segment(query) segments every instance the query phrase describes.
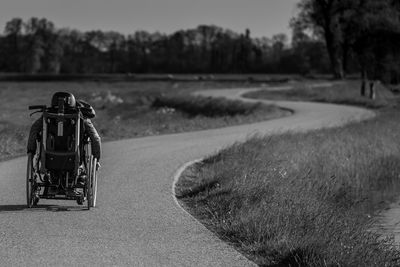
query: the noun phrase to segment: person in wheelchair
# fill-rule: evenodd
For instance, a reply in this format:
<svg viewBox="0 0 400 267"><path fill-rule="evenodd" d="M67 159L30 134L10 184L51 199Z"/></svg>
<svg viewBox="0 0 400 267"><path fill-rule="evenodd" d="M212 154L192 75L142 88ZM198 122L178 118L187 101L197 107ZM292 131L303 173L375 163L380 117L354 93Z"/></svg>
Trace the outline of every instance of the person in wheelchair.
<svg viewBox="0 0 400 267"><path fill-rule="evenodd" d="M50 110L51 109L56 113L61 110L66 113L71 112L76 112L76 109L80 111L83 122L83 130L84 136L90 137L91 145L91 150L93 155L97 160L97 164L96 168L97 170L100 166L99 162L101 154L101 139L97 131L93 125L90 119L91 118L95 117L95 112L89 104L82 100L76 100L73 94L66 92L57 92L52 97ZM43 130L43 116L42 116L34 122L31 127L28 140L27 147L27 152L34 154L36 153L37 145L37 141L39 141ZM84 179L79 176L78 183L84 184ZM68 148L68 140L66 140L63 148ZM84 142L80 142L81 144Z"/></svg>

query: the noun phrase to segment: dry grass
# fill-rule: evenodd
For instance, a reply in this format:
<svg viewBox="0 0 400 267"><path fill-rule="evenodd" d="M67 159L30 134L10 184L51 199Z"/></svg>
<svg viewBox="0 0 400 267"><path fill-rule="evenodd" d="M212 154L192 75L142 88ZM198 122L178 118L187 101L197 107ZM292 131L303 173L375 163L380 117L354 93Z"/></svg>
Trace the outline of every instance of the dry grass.
<svg viewBox="0 0 400 267"><path fill-rule="evenodd" d="M190 101L189 93L198 89L238 87L238 83L192 82L179 83L173 82L29 82L0 82L0 160L8 158L25 153L26 142L30 125L40 114L34 115L31 119L29 116L28 105L49 104L52 94L58 91L70 91L77 97L85 100L94 105L97 115L93 121L104 141L143 136L214 128L272 118L286 113L275 107L258 106L249 113L236 115L224 114L212 117L200 113L195 116L183 110L153 106L154 101L163 96L167 96L174 100L178 95L180 100ZM236 103L232 105L227 100L224 104L228 107L237 105L239 109L243 107ZM247 86L245 83L239 86ZM212 102L208 100L203 102Z"/></svg>
<svg viewBox="0 0 400 267"><path fill-rule="evenodd" d="M257 109L261 108L262 104L260 103L246 103L242 101L236 100L232 100L228 101L223 98L218 98L195 96L188 97L187 95L181 95L177 96L176 95L172 96L162 96L157 98L153 103L153 107L157 108L161 108L165 107L174 109L179 110L193 117L198 116L216 117L227 116L248 115L255 112Z"/></svg>
<svg viewBox="0 0 400 267"><path fill-rule="evenodd" d="M323 130L302 134L288 134L263 138L255 137L242 144L237 144L224 150L186 171L185 176L177 186L177 196L183 200L192 212L224 239L235 244L247 255L261 265L291 266L398 266L400 262L396 260L400 253L391 247L391 242L378 240L378 236L367 231L374 213L397 197L400 186L400 144L400 128L399 111L393 111L370 121L335 129Z"/></svg>
<svg viewBox="0 0 400 267"><path fill-rule="evenodd" d="M254 92L245 95L246 97L260 99L279 100L323 102L331 103L353 105L362 106L375 109L394 105L393 96L392 92L381 84L376 84L376 99L372 100L367 97L360 96L360 81L348 81L344 83L337 83L330 87L313 87L306 83L294 84L292 90L272 91L267 89Z"/></svg>
<svg viewBox="0 0 400 267"><path fill-rule="evenodd" d="M326 129L305 133L290 133L267 137L254 137L241 144L236 144L223 150L186 170L176 187L176 194L189 211L224 240L233 244L246 255L261 266L400 266L400 253L394 245L391 239L381 237L369 231L375 214L397 198L400 187L400 112L398 107L393 107L397 100L390 94L376 118L364 122L351 124L340 128ZM342 89L333 92L328 89L337 100ZM354 92L344 91L351 97ZM347 99L345 103L350 103L352 99ZM369 105L366 101L359 105ZM310 91L320 90L316 88Z"/></svg>

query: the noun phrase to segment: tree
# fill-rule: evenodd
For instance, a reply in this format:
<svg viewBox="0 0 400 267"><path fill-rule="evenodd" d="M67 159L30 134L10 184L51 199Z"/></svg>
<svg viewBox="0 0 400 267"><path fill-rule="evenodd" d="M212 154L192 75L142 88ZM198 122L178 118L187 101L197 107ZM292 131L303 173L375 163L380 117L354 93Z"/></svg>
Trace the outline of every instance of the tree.
<svg viewBox="0 0 400 267"><path fill-rule="evenodd" d="M33 17L24 24L25 28L25 47L26 55L25 68L26 72L31 73L45 72L46 73L59 73L63 51L62 45L59 41L59 37L52 22L44 18L41 19Z"/></svg>
<svg viewBox="0 0 400 267"><path fill-rule="evenodd" d="M380 79L385 78L386 74L391 72L392 66L397 65L399 40L400 26L399 16L400 16L399 8L396 8L395 3L389 0L374 1L372 0L361 0L357 10L349 20L348 24L352 26L354 34L353 50L358 55L363 79Z"/></svg>
<svg viewBox="0 0 400 267"><path fill-rule="evenodd" d="M60 43L62 47L62 54L60 66L60 73L75 73L79 72L82 73L84 58L86 55L84 54L85 44L85 37L84 33L76 30L72 30L67 28L64 28L57 31L58 38Z"/></svg>
<svg viewBox="0 0 400 267"><path fill-rule="evenodd" d="M377 70L382 70L379 66L382 60L393 55L392 47L397 44L400 21L399 5L396 1L388 0L303 0L299 5L300 11L299 15L295 19L293 23L303 25L303 27L310 29L317 35L323 36L325 40L331 63L333 73L336 78L343 78L348 65L350 55L355 54L357 56L363 77L371 76L373 79L380 75Z"/></svg>
<svg viewBox="0 0 400 267"><path fill-rule="evenodd" d="M4 47L3 49L7 52L3 55L5 56L6 64L8 70L14 72L18 72L22 70L21 65L22 58L21 56L23 43L22 32L24 24L22 18L15 18L6 23L4 32L6 37L4 40Z"/></svg>
<svg viewBox="0 0 400 267"><path fill-rule="evenodd" d="M212 25L201 25L195 28L186 30L180 30L169 35L139 31L127 36L116 32L105 32L100 30L83 32L71 29L57 29L52 22L44 18L32 18L25 22L17 18L7 23L4 32L4 36L0 36L0 71L7 72L46 73L120 73L133 72L146 73L151 72L204 73L249 73L264 72L307 73L311 71L326 71L326 57L321 51L321 39L314 36L309 36L301 29L294 34L293 45L288 45L287 37L281 34L268 38L252 38L249 29L241 34ZM352 39L348 43L352 53L363 50L355 50L352 45L362 43ZM349 31L351 24L341 24L343 32ZM381 63L387 65L390 60L396 60L396 57L387 57ZM371 50L377 58L376 47Z"/></svg>
<svg viewBox="0 0 400 267"><path fill-rule="evenodd" d="M329 60L326 51L324 41L318 36L312 36L303 28L298 24L292 24L292 47L291 52L294 59L294 64L296 70L303 74L311 74L316 72L325 73L329 73Z"/></svg>
<svg viewBox="0 0 400 267"><path fill-rule="evenodd" d="M104 39L105 51L107 51L108 55L107 60L109 67L108 73L114 73L118 72L119 68L118 66L120 66L123 58L123 55L125 51L125 36L117 32L114 31L104 32Z"/></svg>
<svg viewBox="0 0 400 267"><path fill-rule="evenodd" d="M343 58L342 43L345 38L344 38L341 25L340 25L343 13L342 12L341 4L346 1L336 0L302 0L299 4L300 13L293 23L302 25L303 27L308 28L314 31L314 34L324 37L325 41L331 64L332 71L335 78L341 79L344 77Z"/></svg>
<svg viewBox="0 0 400 267"><path fill-rule="evenodd" d="M277 34L273 36L272 37L272 53L274 57L274 61L278 63L281 59L283 55L284 50L287 44L287 40L288 40L287 36L284 34Z"/></svg>

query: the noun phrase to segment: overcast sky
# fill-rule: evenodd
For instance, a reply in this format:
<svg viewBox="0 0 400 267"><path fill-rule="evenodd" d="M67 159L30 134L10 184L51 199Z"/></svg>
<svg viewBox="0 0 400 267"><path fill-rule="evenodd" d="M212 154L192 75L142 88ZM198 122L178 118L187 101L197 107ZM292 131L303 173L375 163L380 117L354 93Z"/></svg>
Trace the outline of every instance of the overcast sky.
<svg viewBox="0 0 400 267"><path fill-rule="evenodd" d="M150 32L159 31L163 33L171 33L177 30L193 28L201 24L212 24L239 32L244 32L245 28L249 28L253 37L259 37L263 36L270 37L274 34L282 33L291 34L288 26L290 18L296 14L296 3L300 0L0 0L0 26L2 32L6 22L15 17L20 17L25 20L31 17L44 17L54 22L57 28L65 27L74 28L82 31L99 29L104 30L112 30L127 34L140 30L145 30Z"/></svg>

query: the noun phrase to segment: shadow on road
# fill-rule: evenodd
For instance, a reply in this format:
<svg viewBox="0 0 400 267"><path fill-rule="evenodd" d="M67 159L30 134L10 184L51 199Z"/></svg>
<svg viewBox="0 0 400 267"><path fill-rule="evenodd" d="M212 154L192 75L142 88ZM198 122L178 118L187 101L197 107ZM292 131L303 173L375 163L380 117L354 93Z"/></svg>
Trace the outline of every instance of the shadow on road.
<svg viewBox="0 0 400 267"><path fill-rule="evenodd" d="M74 211L83 211L87 210L85 206L69 206L49 205L38 205L28 209L26 205L0 205L0 213L7 212L16 212L20 211L31 212L47 211L58 212L62 212L69 211L67 212Z"/></svg>

